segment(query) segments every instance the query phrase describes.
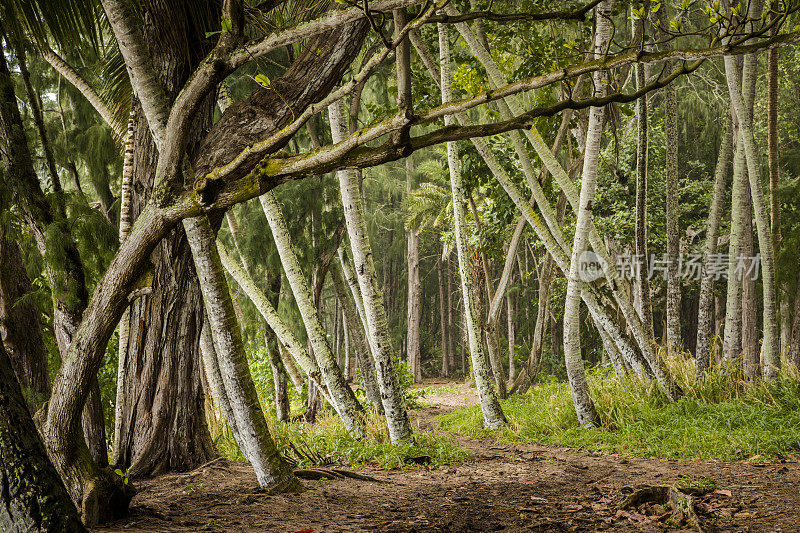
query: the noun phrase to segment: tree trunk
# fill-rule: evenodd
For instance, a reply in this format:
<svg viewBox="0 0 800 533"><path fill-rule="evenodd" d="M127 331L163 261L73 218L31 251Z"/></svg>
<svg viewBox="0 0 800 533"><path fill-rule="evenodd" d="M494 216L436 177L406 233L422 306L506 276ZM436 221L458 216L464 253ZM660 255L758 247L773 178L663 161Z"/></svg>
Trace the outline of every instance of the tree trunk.
<svg viewBox="0 0 800 533"><path fill-rule="evenodd" d="M752 276L745 275L741 277L742 289L742 361L745 378L751 381L756 381L760 374L760 347L758 341L758 320L757 315L758 307L756 287L756 283ZM754 252L752 211L752 205L749 195L744 195L744 229L740 249L740 255L744 257L754 257Z"/></svg>
<svg viewBox="0 0 800 533"><path fill-rule="evenodd" d="M367 327L367 335L376 367L376 374L391 440L395 443L410 439L412 432L408 412L400 389L388 327L388 321L367 232L363 201L355 173L349 170L337 172L356 275L362 298ZM328 106L333 142L339 142L344 136L344 116L341 100Z"/></svg>
<svg viewBox="0 0 800 533"><path fill-rule="evenodd" d="M152 292L136 300L130 308L130 336L125 359L127 365L122 419L117 453L120 468L128 467L131 476L146 476L171 471L187 471L217 456L205 422L199 342L203 321L202 297L190 250L183 227L176 227L161 241L150 257L152 264ZM144 61L149 57L157 77L150 88L157 89L170 104L210 46L201 27L187 23L186 11L165 3L152 0L142 0L142 12L145 20L141 27L144 41ZM135 99L133 110L135 116L132 211L133 220L140 219L162 176L156 174L162 138L154 139L152 131L163 133L166 116L156 123L147 121L159 116L151 107L155 100L149 92L143 92L141 100ZM211 127L214 105L210 97L200 105L188 129L186 151L190 158L194 155L203 136ZM114 2L106 2L104 7L110 20L120 21L112 10Z"/></svg>
<svg viewBox="0 0 800 533"><path fill-rule="evenodd" d="M637 130L636 162L635 237L635 252L637 259L634 286L636 307L646 332L650 338L654 338L652 308L650 285L648 277L647 218L648 147L649 129L648 103L647 95L636 100L635 106ZM638 25L633 18L635 41L639 45L643 46L644 29L646 25L649 8L645 3L645 16ZM639 89L647 83L647 64L635 64L635 89Z"/></svg>
<svg viewBox="0 0 800 533"><path fill-rule="evenodd" d="M514 298L510 295L506 297L507 338L508 346L509 372L508 380L512 384L516 376L515 355L515 322L514 324L515 315L514 310L515 306L513 302Z"/></svg>
<svg viewBox="0 0 800 533"><path fill-rule="evenodd" d="M261 204L272 232L273 237L285 274L293 293L318 365L334 407L349 431L358 437L362 436L364 427L363 409L345 380L341 370L337 363L320 322L318 311L312 299L311 290L292 247L286 223L274 193L270 192L260 197Z"/></svg>
<svg viewBox="0 0 800 533"><path fill-rule="evenodd" d="M30 415L4 346L0 342L0 487L0 530L11 533L34 532L82 532L86 531L59 475L48 458L46 450Z"/></svg>
<svg viewBox="0 0 800 533"><path fill-rule="evenodd" d="M4 228L0 230L0 343L3 344L28 406L32 414L41 407L50 394L50 387L47 352L42 338L42 326L38 311L30 301L23 298L33 292L33 287L26 271L19 246Z"/></svg>
<svg viewBox="0 0 800 533"><path fill-rule="evenodd" d="M253 467L260 486L280 492L301 492L304 488L280 454L271 437L250 372L239 326L237 322L230 293L215 243L215 236L207 217L184 219L184 226L197 270L210 329L225 390L236 421L236 427L240 434L239 442L244 444L243 452Z"/></svg>
<svg viewBox="0 0 800 533"><path fill-rule="evenodd" d="M728 252L727 286L722 358L723 367L727 367L737 360L741 350L741 321L742 289L741 278L736 272L737 258L741 251L741 242L744 231L744 210L747 181L745 165L745 156L740 134L736 133L737 140L734 158L730 231L730 236Z"/></svg>
<svg viewBox="0 0 800 533"><path fill-rule="evenodd" d="M508 423L495 393L491 385L481 343L475 291L481 290L474 285L469 262L469 253L466 238L466 215L465 210L466 196L462 181L456 142L447 142L447 149L452 193L453 215L455 230L455 235L466 329L474 376L482 410L484 426L489 429L496 429ZM442 103L451 102L452 94L450 71L450 54L447 27L439 22L438 27L439 37ZM444 121L446 125L450 123L451 117L447 116Z"/></svg>
<svg viewBox="0 0 800 533"><path fill-rule="evenodd" d="M374 363L373 363L368 343L365 336L365 331L362 327L354 301L346 286L345 277L340 263L332 262L330 266L330 270L332 285L336 295L342 303L345 324L351 347L351 351L355 353L361 373L367 398L378 411L383 413L383 408L380 390L378 386Z"/></svg>
<svg viewBox="0 0 800 533"><path fill-rule="evenodd" d="M272 340L267 333L264 340L269 355L274 389L274 397L276 413L276 420L283 422L289 422L291 417L288 390L288 376L280 357L279 351L275 341L274 334L270 335L274 338Z"/></svg>
<svg viewBox="0 0 800 533"><path fill-rule="evenodd" d="M415 382L420 383L422 379L420 345L420 327L422 304L421 287L419 273L420 266L419 251L419 236L417 231L412 228L407 230L408 295L407 316L407 361ZM409 195L415 186L413 161L410 156L406 161L406 191Z"/></svg>
<svg viewBox="0 0 800 533"><path fill-rule="evenodd" d="M436 247L437 276L439 293L439 312L440 324L442 361L441 368L441 377L449 377L451 371L448 345L447 306L448 299L446 294L447 290L445 279L442 256L444 250Z"/></svg>
<svg viewBox="0 0 800 533"><path fill-rule="evenodd" d="M564 350L566 367L579 424L585 427L596 427L600 425L600 420L590 396L585 376L581 351L580 312L580 269L582 254L587 251L589 228L591 223L592 207L595 191L600 144L602 135L603 108L591 107L589 112L579 204L576 216L576 226L568 279L564 313ZM602 56L609 41L611 28L609 17L614 0L604 0L595 8L596 26L594 45L594 58ZM594 77L595 96L602 96L605 92L605 74L596 71Z"/></svg>
<svg viewBox="0 0 800 533"><path fill-rule="evenodd" d="M677 90L675 84L671 83L664 88L664 118L666 161L665 171L666 187L666 250L667 254L666 299L666 346L668 354L678 354L682 348L681 318L681 285L679 267L680 241L679 201L678 152L677 105ZM669 21L666 5L659 12L662 38L668 38L669 34L666 29ZM673 62L667 62L664 68L671 70Z"/></svg>
<svg viewBox="0 0 800 533"><path fill-rule="evenodd" d="M732 152L733 128L732 119L729 113L726 124L715 169L715 178L711 204L706 225L706 240L703 247L703 259L698 308L698 319L696 349L696 378L700 379L709 366L712 349L712 329L715 275L710 269L711 262L715 260L718 248L719 229L723 208L723 199L726 189L727 175L729 171Z"/></svg>
<svg viewBox="0 0 800 533"><path fill-rule="evenodd" d="M756 58L753 54L745 55L742 82L738 83L738 74L734 64L734 58L728 56L724 57L726 74L732 105L736 109L740 124L740 134L746 156L748 177L761 258L762 281L763 285L764 374L765 380L772 380L778 377L781 362L778 344L778 327L774 245L769 216L762 188L758 153L752 128L753 122L752 102L755 92ZM753 10L752 16L760 16L760 6L756 5Z"/></svg>

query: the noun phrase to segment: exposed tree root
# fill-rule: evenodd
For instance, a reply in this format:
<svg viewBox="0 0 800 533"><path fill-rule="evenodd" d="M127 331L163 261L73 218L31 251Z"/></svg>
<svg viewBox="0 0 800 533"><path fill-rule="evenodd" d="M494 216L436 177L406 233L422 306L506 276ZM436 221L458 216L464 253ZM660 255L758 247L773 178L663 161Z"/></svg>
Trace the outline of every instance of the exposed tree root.
<svg viewBox="0 0 800 533"><path fill-rule="evenodd" d="M326 479L347 478L373 482L380 482L379 479L369 476L350 471L340 469L318 468L312 469L295 469L294 472L297 477L301 479L312 480Z"/></svg>
<svg viewBox="0 0 800 533"><path fill-rule="evenodd" d="M684 517L694 530L700 532L704 531L695 510L695 496L700 496L709 493L711 489L679 487L675 484L671 486L649 486L639 489L628 495L620 505L620 509L624 510L636 507L644 503L651 502L662 504L669 504L677 515Z"/></svg>

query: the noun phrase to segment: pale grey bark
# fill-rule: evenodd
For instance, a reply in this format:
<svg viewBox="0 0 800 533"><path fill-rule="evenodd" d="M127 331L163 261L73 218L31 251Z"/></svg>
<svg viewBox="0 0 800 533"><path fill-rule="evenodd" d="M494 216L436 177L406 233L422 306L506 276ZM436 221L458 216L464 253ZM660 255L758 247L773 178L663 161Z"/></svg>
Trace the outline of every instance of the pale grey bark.
<svg viewBox="0 0 800 533"><path fill-rule="evenodd" d="M722 354L722 364L726 367L732 364L738 357L741 351L741 306L742 289L741 278L736 273L737 258L740 252L740 242L744 229L744 195L747 194L745 156L741 140L741 135L737 134L737 143L734 156L730 232L730 236L728 248L729 260L727 272L727 285Z"/></svg>
<svg viewBox="0 0 800 533"><path fill-rule="evenodd" d="M596 182L603 122L603 108L591 107L589 112L581 187L567 288L564 313L564 348L566 368L577 416L580 424L585 427L595 427L600 425L600 420L591 398L585 376L581 351L580 316L580 274L581 257L588 248L588 240ZM600 58L608 45L611 29L609 17L614 0L603 0L595 9L595 19L594 58ZM598 71L593 77L596 97L605 94L606 75Z"/></svg>
<svg viewBox="0 0 800 533"><path fill-rule="evenodd" d="M755 58L752 54L744 57L743 77L741 85L733 56L725 56L724 61L730 96L732 105L736 111L739 122L739 135L745 155L756 228L758 236L763 288L764 376L766 380L772 380L778 377L780 366L780 354L778 346L778 325L777 316L774 249L769 216L761 182L761 168L753 131L753 117L752 108L747 105L748 93L755 80ZM753 66L748 68L750 61Z"/></svg>
<svg viewBox="0 0 800 533"><path fill-rule="evenodd" d="M215 242L215 237L207 217L184 219L184 226L193 255L198 276L203 294L203 299L225 391L232 409L236 428L240 435L237 440L244 446L243 451L254 469L261 487L298 492L303 490L302 485L294 475L290 467L280 455L269 431L249 369L239 326L236 320L231 297Z"/></svg>
<svg viewBox="0 0 800 533"><path fill-rule="evenodd" d="M410 227L407 231L407 258L408 280L407 329L407 362L416 382L422 381L420 343L420 326L422 306L421 287L419 273L420 266L419 251L419 236L417 230ZM411 156L406 161L406 190L409 194L414 186L414 166Z"/></svg>
<svg viewBox="0 0 800 533"><path fill-rule="evenodd" d="M260 197L260 201L273 235L274 241L287 279L294 295L296 303L305 327L313 352L334 407L348 430L359 438L363 433L364 427L363 410L345 379L333 353L321 323L317 308L314 304L312 292L291 244L288 229L281 209L273 192L269 192Z"/></svg>
<svg viewBox="0 0 800 533"><path fill-rule="evenodd" d="M364 212L364 205L355 173L349 170L337 172L357 281L361 293L368 339L376 367L376 374L391 440L395 443L410 439L412 435L411 426L395 367L395 355L391 343L382 291L377 277L367 230ZM344 112L341 101L337 101L328 107L334 144L344 138Z"/></svg>
<svg viewBox="0 0 800 533"><path fill-rule="evenodd" d="M479 289L474 286L469 260L469 252L466 240L466 216L465 209L466 197L463 187L456 143L450 141L447 145L448 163L452 192L453 214L456 245L461 283L466 329L474 375L483 415L484 426L490 429L495 429L507 423L496 393L492 388L481 343L474 291ZM442 103L452 101L452 93L450 73L450 54L447 27L438 23L440 54L441 82ZM451 122L451 117L445 117L445 125Z"/></svg>
<svg viewBox="0 0 800 533"><path fill-rule="evenodd" d="M130 308L126 308L119 323L118 362L116 394L115 399L114 438L114 463L118 465L121 461L120 447L118 444L121 440L124 408L125 404L127 357L130 332ZM132 225L132 215L131 211L134 145L135 117L131 112L124 140L123 168L121 177L120 200L120 216L119 239L121 243L127 237Z"/></svg>
<svg viewBox="0 0 800 533"><path fill-rule="evenodd" d="M729 113L727 120L716 165L712 200L706 225L706 239L703 249L702 276L700 284L696 349L696 376L698 380L709 367L712 350L712 334L714 274L710 270L710 264L718 252L719 228L723 209L723 199L726 189L727 178L730 168L733 147L732 143L733 131L732 119Z"/></svg>

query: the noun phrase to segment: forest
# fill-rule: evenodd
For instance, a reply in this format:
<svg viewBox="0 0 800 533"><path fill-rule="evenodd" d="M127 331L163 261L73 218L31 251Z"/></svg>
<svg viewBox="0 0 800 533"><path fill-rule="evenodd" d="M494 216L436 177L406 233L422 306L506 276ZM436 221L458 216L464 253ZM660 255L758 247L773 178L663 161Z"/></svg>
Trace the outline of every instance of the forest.
<svg viewBox="0 0 800 533"><path fill-rule="evenodd" d="M0 532L229 531L792 531L800 518L800 249L800 0L0 0Z"/></svg>

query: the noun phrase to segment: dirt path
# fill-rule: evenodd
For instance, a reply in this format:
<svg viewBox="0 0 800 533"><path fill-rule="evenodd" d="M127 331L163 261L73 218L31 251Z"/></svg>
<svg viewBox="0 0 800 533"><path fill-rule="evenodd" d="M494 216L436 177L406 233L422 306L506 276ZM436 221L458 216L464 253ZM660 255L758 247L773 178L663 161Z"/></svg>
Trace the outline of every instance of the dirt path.
<svg viewBox="0 0 800 533"><path fill-rule="evenodd" d="M438 531L676 531L689 527L653 504L623 512L618 505L630 491L644 485L670 485L683 476L709 476L721 487L717 494L706 496L699 505L701 523L705 531L797 531L800 526L800 466L796 462L756 464L650 460L530 445L499 446L490 441L457 437L463 446L473 452L473 459L458 466L429 470L423 467L404 471L361 470L379 479L379 483L351 480L305 482L309 490L300 495L271 495L260 492L250 466L221 460L189 474L163 476L138 483L140 492L132 502L132 516L100 531L245 531L308 532L371 531L391 532ZM437 415L476 400L475 392L462 384L425 383L442 390L423 399L426 404L437 404L412 413L416 427L432 427Z"/></svg>

